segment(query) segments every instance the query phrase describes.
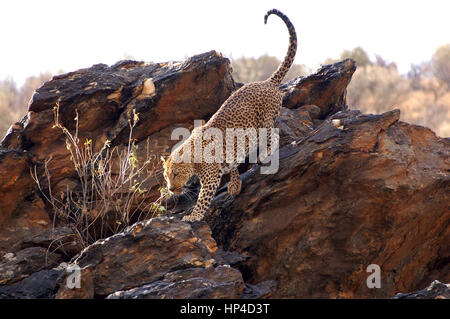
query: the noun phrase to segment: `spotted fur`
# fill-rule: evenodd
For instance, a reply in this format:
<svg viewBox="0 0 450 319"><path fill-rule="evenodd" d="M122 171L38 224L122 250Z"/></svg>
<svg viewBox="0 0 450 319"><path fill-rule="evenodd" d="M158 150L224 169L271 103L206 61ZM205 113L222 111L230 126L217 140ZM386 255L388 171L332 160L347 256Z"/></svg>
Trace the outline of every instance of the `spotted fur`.
<svg viewBox="0 0 450 319"><path fill-rule="evenodd" d="M193 150L191 153L191 163L176 163L173 159L175 155L182 155L184 147L188 145L193 149L195 140L208 128L217 128L222 131L225 138L225 128L253 128L257 129L262 128L273 128L274 122L280 111L282 103L282 95L278 88L293 62L296 53L297 45L296 33L293 25L285 15L278 10L274 9L267 12L264 18L264 24L271 14L275 14L285 22L289 32L289 46L287 54L283 62L268 80L246 84L229 97L207 123L193 130L191 136L166 159L162 159L164 168L164 177L170 190L176 193L180 192L182 188L192 175L197 174L200 180L201 188L197 203L190 215L184 217L183 220L190 221L202 220L219 185L223 174L230 173L230 181L228 185L228 193L234 197L241 192L241 182L237 168L238 164L235 160L232 164L222 163L195 163ZM250 147L246 142L244 151L247 155ZM239 151L235 142L235 154ZM256 143L256 140L250 140L249 143ZM271 148L269 143L268 148L269 155ZM202 147L206 146L204 141Z"/></svg>

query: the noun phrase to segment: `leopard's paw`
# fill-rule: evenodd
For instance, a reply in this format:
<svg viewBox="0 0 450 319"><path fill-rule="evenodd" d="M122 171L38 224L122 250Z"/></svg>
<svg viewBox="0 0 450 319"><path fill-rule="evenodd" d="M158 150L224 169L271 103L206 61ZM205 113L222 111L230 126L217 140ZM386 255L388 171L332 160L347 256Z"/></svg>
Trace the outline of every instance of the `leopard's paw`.
<svg viewBox="0 0 450 319"><path fill-rule="evenodd" d="M230 196L235 196L239 194L241 190L241 186L242 184L240 180L239 180L236 182L230 181L228 184L227 188L228 194L232 195Z"/></svg>
<svg viewBox="0 0 450 319"><path fill-rule="evenodd" d="M192 214L188 215L187 215L182 218L182 221L192 222L199 221L203 219L203 215L199 214L190 213Z"/></svg>

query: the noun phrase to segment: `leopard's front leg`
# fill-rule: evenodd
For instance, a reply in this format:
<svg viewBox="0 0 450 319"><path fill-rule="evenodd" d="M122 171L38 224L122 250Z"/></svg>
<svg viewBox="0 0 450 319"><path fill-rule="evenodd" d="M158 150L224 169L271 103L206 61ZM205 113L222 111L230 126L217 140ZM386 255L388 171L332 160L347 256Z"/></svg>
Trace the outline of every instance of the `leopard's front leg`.
<svg viewBox="0 0 450 319"><path fill-rule="evenodd" d="M239 172L237 167L233 167L230 172L230 180L227 187L228 192L231 196L235 196L239 194L241 190L242 181L241 183Z"/></svg>
<svg viewBox="0 0 450 319"><path fill-rule="evenodd" d="M197 202L191 214L183 217L182 220L185 221L198 221L202 219L207 211L221 181L222 173L217 164L205 164L205 166L200 170L199 175L201 187Z"/></svg>

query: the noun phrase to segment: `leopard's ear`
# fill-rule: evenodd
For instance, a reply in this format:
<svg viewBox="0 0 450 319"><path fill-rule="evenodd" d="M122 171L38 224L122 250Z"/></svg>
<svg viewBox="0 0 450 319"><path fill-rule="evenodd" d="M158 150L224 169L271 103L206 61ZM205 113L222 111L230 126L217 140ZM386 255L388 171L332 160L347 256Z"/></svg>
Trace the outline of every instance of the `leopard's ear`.
<svg viewBox="0 0 450 319"><path fill-rule="evenodd" d="M165 164L166 158L165 157L161 155L160 158L161 162L164 164Z"/></svg>

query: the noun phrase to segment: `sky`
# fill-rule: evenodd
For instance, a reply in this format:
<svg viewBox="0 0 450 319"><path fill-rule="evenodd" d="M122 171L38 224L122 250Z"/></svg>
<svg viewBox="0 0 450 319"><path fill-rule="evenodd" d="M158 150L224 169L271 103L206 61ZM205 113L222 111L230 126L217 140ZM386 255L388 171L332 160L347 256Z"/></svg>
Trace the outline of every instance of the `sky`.
<svg viewBox="0 0 450 319"><path fill-rule="evenodd" d="M338 58L342 50L362 46L373 59L376 53L389 62L396 62L401 73L406 73L411 64L429 60L437 47L450 42L450 0L409 1L399 0L354 1L350 0L328 1L322 0L196 1L158 1L144 0L110 1L90 0L65 1L43 0L37 1L15 0L1 0L0 5L0 80L11 77L21 86L26 77L48 71L55 74L63 70L67 72L90 66L97 63L113 64L128 55L137 60L159 62L184 59L189 56L212 50L220 51L227 57L238 58L242 56L255 57L266 54L284 58L288 44L288 35L286 27L278 17L272 15L265 26L263 22L264 13L273 8L277 8L288 16L296 28L298 40L298 49L295 63L303 64L314 70L328 58Z"/></svg>

